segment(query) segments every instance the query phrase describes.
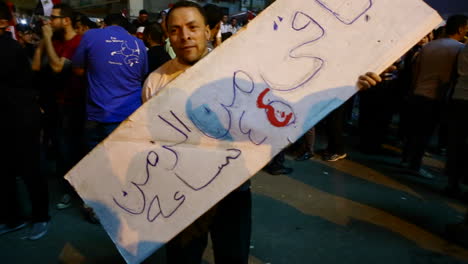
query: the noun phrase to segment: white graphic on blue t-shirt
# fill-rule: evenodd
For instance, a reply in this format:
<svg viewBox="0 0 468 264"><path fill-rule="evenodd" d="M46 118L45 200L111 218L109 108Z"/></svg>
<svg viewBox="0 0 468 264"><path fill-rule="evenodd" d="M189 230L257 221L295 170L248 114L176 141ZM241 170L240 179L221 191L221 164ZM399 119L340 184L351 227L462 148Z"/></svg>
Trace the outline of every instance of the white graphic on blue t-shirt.
<svg viewBox="0 0 468 264"><path fill-rule="evenodd" d="M128 65L132 66L135 64L139 63L140 49L138 45L137 41L135 41L136 49L133 49L129 47L127 41L123 41L121 44L121 48L120 50L111 52L111 56L120 55L124 56L123 57L123 61Z"/></svg>

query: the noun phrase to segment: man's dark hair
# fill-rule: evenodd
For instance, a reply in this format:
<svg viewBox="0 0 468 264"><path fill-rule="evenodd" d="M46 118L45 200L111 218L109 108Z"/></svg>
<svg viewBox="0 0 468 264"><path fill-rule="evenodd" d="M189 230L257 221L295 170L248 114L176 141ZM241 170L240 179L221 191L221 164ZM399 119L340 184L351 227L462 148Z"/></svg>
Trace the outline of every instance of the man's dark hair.
<svg viewBox="0 0 468 264"><path fill-rule="evenodd" d="M151 40L159 44L163 43L163 39L164 33L162 28L160 24L156 22L153 22L146 26L143 33L145 40L148 36L151 37Z"/></svg>
<svg viewBox="0 0 468 264"><path fill-rule="evenodd" d="M55 4L53 7L53 9L60 9L60 16L65 17L69 17L67 18L73 19L74 13L74 11L69 5L60 3L61 4Z"/></svg>
<svg viewBox="0 0 468 264"><path fill-rule="evenodd" d="M438 28L434 30L433 29L434 39L438 39L446 37L446 31L445 26L442 26Z"/></svg>
<svg viewBox="0 0 468 264"><path fill-rule="evenodd" d="M139 15L144 15L142 14L148 15L148 12L144 9L143 9L139 11Z"/></svg>
<svg viewBox="0 0 468 264"><path fill-rule="evenodd" d="M90 29L97 28L98 28L98 25L94 22L89 19L90 18L85 15L80 13L76 13L74 16L73 23L73 27L76 27L76 25L79 21L82 25L89 27Z"/></svg>
<svg viewBox="0 0 468 264"><path fill-rule="evenodd" d="M202 16L206 25L208 25L208 22L206 14L203 8L198 4L194 2L190 1L181 1L174 4L174 5L169 11L166 17L167 21L169 21L169 18L172 12L177 9L180 8L196 8ZM170 25L166 24L166 28L167 27Z"/></svg>
<svg viewBox="0 0 468 264"><path fill-rule="evenodd" d="M457 34L460 27L463 27L467 25L468 21L468 17L464 15L453 15L448 18L445 26L446 32L446 33L448 36L452 35Z"/></svg>
<svg viewBox="0 0 468 264"><path fill-rule="evenodd" d="M2 1L0 1L0 19L5 19L9 21L10 19L11 21L12 16L8 7L6 3Z"/></svg>
<svg viewBox="0 0 468 264"><path fill-rule="evenodd" d="M204 9L206 14L207 20L208 26L209 24L210 29L212 29L222 20L223 16L223 12L221 8L216 5L212 4L207 4L203 7Z"/></svg>
<svg viewBox="0 0 468 264"><path fill-rule="evenodd" d="M110 14L105 17L104 20L105 24L108 26L115 25L120 26L126 28L126 27L128 24L128 20L125 18L119 13L113 13L115 14Z"/></svg>

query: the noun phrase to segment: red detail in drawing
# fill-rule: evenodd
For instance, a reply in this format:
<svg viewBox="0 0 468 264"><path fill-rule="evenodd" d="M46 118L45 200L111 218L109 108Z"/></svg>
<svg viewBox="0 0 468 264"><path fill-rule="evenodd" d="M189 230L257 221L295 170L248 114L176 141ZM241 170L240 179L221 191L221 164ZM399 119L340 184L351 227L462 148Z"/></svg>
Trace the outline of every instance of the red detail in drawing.
<svg viewBox="0 0 468 264"><path fill-rule="evenodd" d="M264 104L263 100L265 96L270 90L270 88L266 88L263 92L260 93L257 99L257 107L261 109L266 109L267 118L272 125L278 127L283 127L289 124L293 115L293 113L289 113L288 115L285 115L285 112L281 112L281 117L284 118L284 121L279 121L276 116L275 114L275 110L273 106Z"/></svg>

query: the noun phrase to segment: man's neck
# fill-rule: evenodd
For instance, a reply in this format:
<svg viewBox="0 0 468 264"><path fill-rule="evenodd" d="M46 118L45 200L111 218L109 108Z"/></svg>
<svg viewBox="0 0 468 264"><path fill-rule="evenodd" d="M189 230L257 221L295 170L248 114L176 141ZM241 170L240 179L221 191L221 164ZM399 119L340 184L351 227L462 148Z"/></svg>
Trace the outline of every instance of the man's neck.
<svg viewBox="0 0 468 264"><path fill-rule="evenodd" d="M460 36L460 34L453 34L455 35L451 35L447 36L447 37L457 41L461 41L463 38L464 37Z"/></svg>
<svg viewBox="0 0 468 264"><path fill-rule="evenodd" d="M196 61L192 63L188 63L179 59L180 58L176 57L179 63L184 65L191 66L195 65L198 62L206 56L209 52L208 48L207 47L204 53L199 60Z"/></svg>
<svg viewBox="0 0 468 264"><path fill-rule="evenodd" d="M72 39L78 34L74 31L75 30L71 28L67 28L65 29L65 33L64 37L65 41L67 41Z"/></svg>

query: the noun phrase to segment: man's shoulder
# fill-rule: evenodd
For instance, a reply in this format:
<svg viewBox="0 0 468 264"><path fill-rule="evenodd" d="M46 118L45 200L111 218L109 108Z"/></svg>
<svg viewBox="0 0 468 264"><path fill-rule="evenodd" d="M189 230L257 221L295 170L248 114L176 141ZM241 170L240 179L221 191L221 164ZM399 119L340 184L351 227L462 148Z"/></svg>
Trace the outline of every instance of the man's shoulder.
<svg viewBox="0 0 468 264"><path fill-rule="evenodd" d="M136 40L139 44L139 45L143 45L143 48L144 46L146 51L146 46L143 41L143 40L140 39L136 37L132 36L131 35L132 39Z"/></svg>
<svg viewBox="0 0 468 264"><path fill-rule="evenodd" d="M442 39L437 39L430 42L423 47L423 49L429 50L433 49L446 48L457 48L465 45L460 42L450 38L440 38Z"/></svg>
<svg viewBox="0 0 468 264"><path fill-rule="evenodd" d="M158 68L151 73L152 76L153 72L155 75L159 75L170 74L170 73L173 69L177 67L177 59L175 58L166 62Z"/></svg>
<svg viewBox="0 0 468 264"><path fill-rule="evenodd" d="M149 74L144 84L142 92L142 96L143 102L145 102L155 95L168 84L171 80L170 73L169 69L173 68L172 65L174 60L170 60Z"/></svg>
<svg viewBox="0 0 468 264"><path fill-rule="evenodd" d="M105 29L97 28L93 29L90 29L85 32L83 36L83 38L93 38L98 37L103 35L105 31Z"/></svg>
<svg viewBox="0 0 468 264"><path fill-rule="evenodd" d="M78 46L82 39L82 35L77 34L69 41L70 45L74 46Z"/></svg>
<svg viewBox="0 0 468 264"><path fill-rule="evenodd" d="M174 78L178 76L178 73L185 71L185 67L177 61L177 57L173 59L168 61L152 72L150 74L147 79L151 82L151 83L156 84L163 86L167 83L164 82L169 82ZM163 80L165 81L160 81Z"/></svg>

